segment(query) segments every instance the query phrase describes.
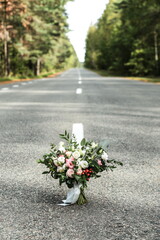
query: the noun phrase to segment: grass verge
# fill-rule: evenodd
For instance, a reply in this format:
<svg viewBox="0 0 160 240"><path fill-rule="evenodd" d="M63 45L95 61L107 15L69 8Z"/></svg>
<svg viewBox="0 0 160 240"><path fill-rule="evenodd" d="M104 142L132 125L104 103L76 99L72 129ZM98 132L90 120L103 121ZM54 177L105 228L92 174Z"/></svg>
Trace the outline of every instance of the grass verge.
<svg viewBox="0 0 160 240"><path fill-rule="evenodd" d="M91 70L97 73L102 76L118 77L122 77L126 79L136 80L141 81L155 83L160 83L160 77L140 77L128 76L130 77L126 76L122 76L119 74L118 73L114 74L110 72L103 70Z"/></svg>
<svg viewBox="0 0 160 240"><path fill-rule="evenodd" d="M14 82L31 80L37 79L45 77L50 77L54 76L58 74L58 72L54 72L56 71L52 72L43 73L37 76L22 76L6 77L0 77L0 84L10 83Z"/></svg>

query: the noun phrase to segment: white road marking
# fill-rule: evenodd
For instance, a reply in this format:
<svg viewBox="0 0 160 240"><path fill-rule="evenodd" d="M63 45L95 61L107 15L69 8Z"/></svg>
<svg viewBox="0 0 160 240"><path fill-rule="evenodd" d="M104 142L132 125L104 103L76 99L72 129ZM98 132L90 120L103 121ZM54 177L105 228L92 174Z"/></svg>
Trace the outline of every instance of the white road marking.
<svg viewBox="0 0 160 240"><path fill-rule="evenodd" d="M79 78L80 82L82 79L80 75Z"/></svg>
<svg viewBox="0 0 160 240"><path fill-rule="evenodd" d="M26 83L24 82L22 82L21 85L26 85Z"/></svg>
<svg viewBox="0 0 160 240"><path fill-rule="evenodd" d="M9 88L2 88L1 91L5 91L9 90Z"/></svg>
<svg viewBox="0 0 160 240"><path fill-rule="evenodd" d="M77 88L76 90L76 94L82 94L82 88Z"/></svg>
<svg viewBox="0 0 160 240"><path fill-rule="evenodd" d="M82 81L78 81L78 84L82 84Z"/></svg>
<svg viewBox="0 0 160 240"><path fill-rule="evenodd" d="M79 144L84 137L84 131L83 124L81 123L74 123L72 126L72 133L76 138L76 139Z"/></svg>
<svg viewBox="0 0 160 240"><path fill-rule="evenodd" d="M20 86L18 85L13 85L12 87L16 88Z"/></svg>

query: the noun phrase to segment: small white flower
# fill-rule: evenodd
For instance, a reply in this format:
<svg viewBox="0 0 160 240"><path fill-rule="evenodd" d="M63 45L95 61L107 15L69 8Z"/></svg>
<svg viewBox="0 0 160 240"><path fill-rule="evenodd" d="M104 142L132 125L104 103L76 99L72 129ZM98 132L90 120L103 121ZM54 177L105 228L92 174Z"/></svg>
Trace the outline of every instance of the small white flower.
<svg viewBox="0 0 160 240"><path fill-rule="evenodd" d="M81 156L84 156L86 152L85 150L81 150L79 151Z"/></svg>
<svg viewBox="0 0 160 240"><path fill-rule="evenodd" d="M64 146L64 142L62 141L60 141L58 145L59 147L59 148Z"/></svg>
<svg viewBox="0 0 160 240"><path fill-rule="evenodd" d="M79 150L81 150L82 146L79 144L77 148Z"/></svg>
<svg viewBox="0 0 160 240"><path fill-rule="evenodd" d="M84 150L82 150L83 157L85 155L86 151Z"/></svg>
<svg viewBox="0 0 160 240"><path fill-rule="evenodd" d="M67 157L70 157L72 153L71 151L68 151L65 153Z"/></svg>
<svg viewBox="0 0 160 240"><path fill-rule="evenodd" d="M101 156L101 157L104 161L107 160L108 160L108 155L104 150Z"/></svg>
<svg viewBox="0 0 160 240"><path fill-rule="evenodd" d="M88 168L88 162L83 160L84 161L80 161L79 166L80 167L84 169Z"/></svg>
<svg viewBox="0 0 160 240"><path fill-rule="evenodd" d="M65 152L65 148L63 147L59 147L59 149L58 150L64 153Z"/></svg>
<svg viewBox="0 0 160 240"><path fill-rule="evenodd" d="M94 142L92 142L91 145L92 148L95 148L99 145Z"/></svg>
<svg viewBox="0 0 160 240"><path fill-rule="evenodd" d="M55 166L58 166L58 160L56 159L52 162L54 162Z"/></svg>
<svg viewBox="0 0 160 240"><path fill-rule="evenodd" d="M61 172L59 173L64 172L64 168L59 166L58 168L57 166L57 172Z"/></svg>
<svg viewBox="0 0 160 240"><path fill-rule="evenodd" d="M58 163L65 163L65 157L64 156L60 156L59 158L58 156Z"/></svg>
<svg viewBox="0 0 160 240"><path fill-rule="evenodd" d="M80 152L78 151L74 151L76 152L72 152L74 153L72 154L75 159L78 159L80 156Z"/></svg>

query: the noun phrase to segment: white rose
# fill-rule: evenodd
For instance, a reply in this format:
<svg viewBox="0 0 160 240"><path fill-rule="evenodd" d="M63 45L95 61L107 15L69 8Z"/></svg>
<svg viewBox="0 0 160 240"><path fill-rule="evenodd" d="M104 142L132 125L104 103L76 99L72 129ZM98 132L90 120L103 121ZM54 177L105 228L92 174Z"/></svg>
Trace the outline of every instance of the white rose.
<svg viewBox="0 0 160 240"><path fill-rule="evenodd" d="M108 160L108 154L104 151L102 155L101 154L101 158L105 161L106 160Z"/></svg>
<svg viewBox="0 0 160 240"><path fill-rule="evenodd" d="M70 157L72 153L71 151L67 151L66 154L67 157Z"/></svg>
<svg viewBox="0 0 160 240"><path fill-rule="evenodd" d="M92 142L91 145L92 148L95 148L99 145L94 142Z"/></svg>
<svg viewBox="0 0 160 240"><path fill-rule="evenodd" d="M79 166L84 169L88 168L88 162L83 160L84 161L80 161Z"/></svg>
<svg viewBox="0 0 160 240"><path fill-rule="evenodd" d="M61 172L59 173L64 172L64 168L59 166L57 169L57 172Z"/></svg>
<svg viewBox="0 0 160 240"><path fill-rule="evenodd" d="M74 153L72 154L75 159L78 159L80 156L80 152L78 151L74 151L76 152L72 152Z"/></svg>
<svg viewBox="0 0 160 240"><path fill-rule="evenodd" d="M59 158L58 156L58 163L65 163L65 157L64 156L60 156Z"/></svg>

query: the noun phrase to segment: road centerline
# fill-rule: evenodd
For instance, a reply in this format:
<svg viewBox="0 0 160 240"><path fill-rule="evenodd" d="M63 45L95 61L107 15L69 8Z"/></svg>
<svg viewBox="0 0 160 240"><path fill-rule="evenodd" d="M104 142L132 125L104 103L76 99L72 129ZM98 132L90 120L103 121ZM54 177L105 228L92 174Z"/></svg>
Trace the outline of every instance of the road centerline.
<svg viewBox="0 0 160 240"><path fill-rule="evenodd" d="M76 94L82 94L82 88L77 88L76 90Z"/></svg>
<svg viewBox="0 0 160 240"><path fill-rule="evenodd" d="M76 140L79 144L81 141L84 137L84 131L83 124L81 123L74 123L72 126L72 133L76 138Z"/></svg>
<svg viewBox="0 0 160 240"><path fill-rule="evenodd" d="M2 88L1 91L5 91L9 90L9 88Z"/></svg>

